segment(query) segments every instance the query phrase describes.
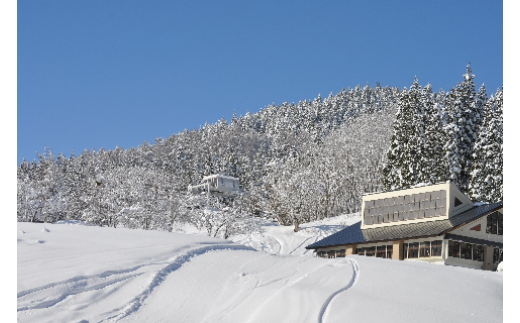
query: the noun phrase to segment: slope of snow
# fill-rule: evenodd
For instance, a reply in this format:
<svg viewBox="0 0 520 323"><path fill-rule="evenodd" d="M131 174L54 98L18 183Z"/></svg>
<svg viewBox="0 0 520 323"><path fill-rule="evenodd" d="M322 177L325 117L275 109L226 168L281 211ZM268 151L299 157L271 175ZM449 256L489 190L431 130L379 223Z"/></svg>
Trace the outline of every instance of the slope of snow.
<svg viewBox="0 0 520 323"><path fill-rule="evenodd" d="M313 251L305 249L305 246L309 245L361 220L360 213L342 215L309 223L301 224L298 232L294 232L294 226L282 226L267 220L257 219L258 224L254 227L258 228L252 233L232 236L231 240L240 244L250 246L257 250L275 254L303 255L312 256Z"/></svg>
<svg viewBox="0 0 520 323"><path fill-rule="evenodd" d="M416 262L404 262L356 256L339 259L324 259L312 257L303 247L328 231L337 231L338 227L360 220L355 216L340 218L302 225L299 233L293 233L292 228L266 224L255 234L233 237L244 244L197 235L151 231L92 227L72 224L52 224L18 223L18 290L17 297L19 322L323 322L502 322L502 273L432 265Z"/></svg>

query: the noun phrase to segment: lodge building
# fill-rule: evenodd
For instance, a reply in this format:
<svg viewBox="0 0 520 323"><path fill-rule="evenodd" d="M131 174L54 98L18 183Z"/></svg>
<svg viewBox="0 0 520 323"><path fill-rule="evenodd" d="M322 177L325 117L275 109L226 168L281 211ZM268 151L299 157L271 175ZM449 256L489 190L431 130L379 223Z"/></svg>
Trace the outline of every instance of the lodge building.
<svg viewBox="0 0 520 323"><path fill-rule="evenodd" d="M362 216L361 221L306 247L308 249L314 249L318 256L330 258L347 256L352 254L401 260L420 260L434 263L490 270L494 270L503 257L503 202L476 205L451 182L403 190L363 195Z"/></svg>

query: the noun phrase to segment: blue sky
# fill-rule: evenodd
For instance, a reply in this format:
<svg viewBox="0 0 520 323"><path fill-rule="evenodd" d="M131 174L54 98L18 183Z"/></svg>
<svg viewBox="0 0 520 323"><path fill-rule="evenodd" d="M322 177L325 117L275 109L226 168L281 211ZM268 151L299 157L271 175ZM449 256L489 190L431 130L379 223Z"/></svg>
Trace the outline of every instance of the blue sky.
<svg viewBox="0 0 520 323"><path fill-rule="evenodd" d="M408 87L416 75L423 86L430 82L436 92L442 86L446 91L462 80L466 65L471 61L477 87L485 83L490 94L503 84L503 8L500 1L184 1L54 1L18 0L17 160L32 160L48 146L54 153L79 154L85 149L113 149L117 146L128 148L204 124L206 120L212 124L223 116L229 121L234 110L243 115L248 111L255 112L271 103L296 102L361 84L367 83Z"/></svg>

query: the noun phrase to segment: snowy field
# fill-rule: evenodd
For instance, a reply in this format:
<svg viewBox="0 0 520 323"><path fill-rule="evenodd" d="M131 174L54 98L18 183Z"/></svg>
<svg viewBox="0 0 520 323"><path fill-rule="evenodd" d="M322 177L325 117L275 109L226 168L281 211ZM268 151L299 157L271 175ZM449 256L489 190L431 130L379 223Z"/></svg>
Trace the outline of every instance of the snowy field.
<svg viewBox="0 0 520 323"><path fill-rule="evenodd" d="M17 305L19 322L317 322L503 322L502 306L503 274L463 268L439 266L420 262L401 261L355 256L339 259L314 258L305 246L359 220L359 216L342 216L300 226L300 232L294 233L291 227L283 227L260 220L257 232L224 240L193 234L93 227L76 224L51 224L17 223ZM192 228L178 228L182 231L196 233Z"/></svg>

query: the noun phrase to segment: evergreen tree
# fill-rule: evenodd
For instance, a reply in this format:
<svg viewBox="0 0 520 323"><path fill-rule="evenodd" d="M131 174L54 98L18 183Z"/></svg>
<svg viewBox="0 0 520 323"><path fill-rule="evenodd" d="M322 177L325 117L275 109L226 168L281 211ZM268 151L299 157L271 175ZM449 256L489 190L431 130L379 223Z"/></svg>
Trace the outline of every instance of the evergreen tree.
<svg viewBox="0 0 520 323"><path fill-rule="evenodd" d="M420 156L421 160L421 175L417 182L420 183L435 184L443 180L443 168L444 162L443 158L442 133L442 125L440 109L435 101L433 93L429 83L423 90L421 94L421 103L423 111L423 121L425 139L423 151Z"/></svg>
<svg viewBox="0 0 520 323"><path fill-rule="evenodd" d="M470 64L468 64L466 74L464 74L464 81L458 84L456 88L451 90L446 97L446 103L445 107L447 124L446 122L444 129L446 141L444 148L447 165L447 170L448 178L464 192L466 192L469 183L472 157L471 156L478 129L478 124L480 117L478 109L475 104L475 86L473 81L474 77L472 73Z"/></svg>
<svg viewBox="0 0 520 323"><path fill-rule="evenodd" d="M496 96L489 99L484 107L483 116L478 137L474 147L471 180L469 188L469 195L474 201L494 202L503 200L503 91L497 90Z"/></svg>
<svg viewBox="0 0 520 323"><path fill-rule="evenodd" d="M416 77L409 90L403 89L398 99L398 108L394 125L394 133L391 140L391 144L387 156L387 163L383 171L383 184L386 190L404 189L416 184L423 176L423 170L421 157L425 146L424 121L422 107L422 91Z"/></svg>

